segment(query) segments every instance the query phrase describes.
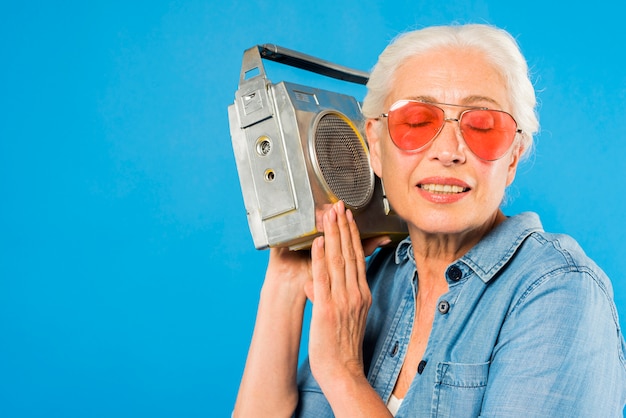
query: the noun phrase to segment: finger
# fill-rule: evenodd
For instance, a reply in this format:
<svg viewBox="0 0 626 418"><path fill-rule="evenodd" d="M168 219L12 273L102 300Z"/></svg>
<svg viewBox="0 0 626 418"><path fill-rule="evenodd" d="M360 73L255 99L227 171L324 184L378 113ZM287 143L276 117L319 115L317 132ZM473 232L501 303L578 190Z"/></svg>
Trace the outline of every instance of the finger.
<svg viewBox="0 0 626 418"><path fill-rule="evenodd" d="M340 231L342 256L344 265L344 278L348 292L359 292L358 277L359 272L358 265L360 262L362 252L359 235L351 211L345 209L343 202L339 202L336 207L337 211L338 226ZM356 236L356 243L354 239Z"/></svg>
<svg viewBox="0 0 626 418"><path fill-rule="evenodd" d="M347 217L349 224L352 244L354 248L353 249L355 256L355 262L357 283L360 293L366 304L369 304L371 299L369 286L367 282L366 272L365 255L362 245L358 228L352 213L349 209L347 212Z"/></svg>
<svg viewBox="0 0 626 418"><path fill-rule="evenodd" d="M306 281L304 285L304 291L307 298L311 303L315 303L315 298L314 283L312 279L307 281Z"/></svg>
<svg viewBox="0 0 626 418"><path fill-rule="evenodd" d="M328 271L331 291L340 291L345 288L345 279L344 262L341 247L341 234L338 223L338 215L335 204L324 214L324 242L326 267Z"/></svg>
<svg viewBox="0 0 626 418"><path fill-rule="evenodd" d="M359 230L354 218L352 211L348 209L346 212L346 217L348 229L350 240L350 244L354 253L356 259L358 260L365 259L364 250L361 242Z"/></svg>
<svg viewBox="0 0 626 418"><path fill-rule="evenodd" d="M330 283L329 276L326 264L325 253L325 239L323 235L314 239L311 249L311 258L312 286L305 287L305 291L307 291L307 297L313 302L314 297L321 298L327 298L330 291Z"/></svg>
<svg viewBox="0 0 626 418"><path fill-rule="evenodd" d="M362 244L365 257L371 255L377 248L385 246L391 243L393 241L387 236L379 236L362 240Z"/></svg>

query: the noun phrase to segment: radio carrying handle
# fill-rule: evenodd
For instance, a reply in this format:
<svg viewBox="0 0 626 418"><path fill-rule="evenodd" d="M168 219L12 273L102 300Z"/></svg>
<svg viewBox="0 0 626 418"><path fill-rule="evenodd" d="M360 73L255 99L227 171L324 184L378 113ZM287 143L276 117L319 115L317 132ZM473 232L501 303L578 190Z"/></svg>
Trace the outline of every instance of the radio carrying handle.
<svg viewBox="0 0 626 418"><path fill-rule="evenodd" d="M283 64L319 74L325 76L353 83L364 85L368 82L369 77L369 73L339 65L308 55L272 44L265 44L253 47L245 51L243 59L240 77L240 86L250 78L250 72L257 69L261 77L266 78L265 71L262 63L262 59L266 59Z"/></svg>

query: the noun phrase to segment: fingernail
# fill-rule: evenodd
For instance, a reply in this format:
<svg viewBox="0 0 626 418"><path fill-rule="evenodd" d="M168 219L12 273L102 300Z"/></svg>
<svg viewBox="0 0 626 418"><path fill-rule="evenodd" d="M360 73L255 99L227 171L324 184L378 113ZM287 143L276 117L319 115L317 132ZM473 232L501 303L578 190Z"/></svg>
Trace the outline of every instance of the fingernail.
<svg viewBox="0 0 626 418"><path fill-rule="evenodd" d="M329 212L328 214L329 218L329 220L334 221L336 221L337 217L337 215L336 208L332 208Z"/></svg>
<svg viewBox="0 0 626 418"><path fill-rule="evenodd" d="M353 222L354 220L353 214L351 210L349 209L346 210L346 215L348 222Z"/></svg>
<svg viewBox="0 0 626 418"><path fill-rule="evenodd" d="M381 241L378 245L382 247L383 246L385 246L391 243L392 241L392 240L388 238L386 239Z"/></svg>

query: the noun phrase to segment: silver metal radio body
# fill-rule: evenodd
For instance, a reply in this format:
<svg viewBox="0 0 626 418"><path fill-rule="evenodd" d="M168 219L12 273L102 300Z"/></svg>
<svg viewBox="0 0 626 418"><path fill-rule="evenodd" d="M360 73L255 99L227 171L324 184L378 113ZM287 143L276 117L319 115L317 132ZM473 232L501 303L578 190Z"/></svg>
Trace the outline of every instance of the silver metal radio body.
<svg viewBox="0 0 626 418"><path fill-rule="evenodd" d="M266 75L262 59L268 59L346 81L366 84L367 74L273 45L263 45L247 49L244 54L239 84L234 103L228 107L232 144L250 230L256 248L287 247L294 249L308 248L315 237L322 234L321 215L328 206L341 199L353 212L362 238L385 234L396 240L407 235L406 225L389 207L380 179L373 173L369 161L369 153L362 131L363 119L359 102L351 96L287 82L272 83Z"/></svg>

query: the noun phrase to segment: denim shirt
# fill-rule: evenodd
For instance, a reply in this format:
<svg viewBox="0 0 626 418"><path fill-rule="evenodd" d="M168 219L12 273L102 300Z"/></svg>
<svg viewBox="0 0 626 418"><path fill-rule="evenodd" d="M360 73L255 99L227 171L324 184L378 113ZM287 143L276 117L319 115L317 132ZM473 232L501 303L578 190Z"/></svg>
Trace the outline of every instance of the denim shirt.
<svg viewBox="0 0 626 418"><path fill-rule="evenodd" d="M445 276L450 289L440 299L425 354L396 417L601 417L621 417L626 398L625 344L620 329L610 281L605 274L582 250L571 237L544 232L536 213L524 213L505 220L465 255L448 266ZM365 371L369 382L385 403L389 399L404 361L413 325L418 281L411 241L408 237L394 249L381 249L368 260L368 277L373 299L367 322L364 344ZM333 417L332 410L312 375L306 359L299 369L298 381L300 401L295 415L301 417Z"/></svg>

